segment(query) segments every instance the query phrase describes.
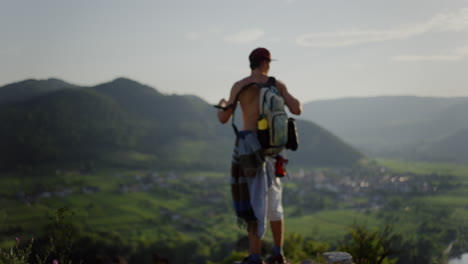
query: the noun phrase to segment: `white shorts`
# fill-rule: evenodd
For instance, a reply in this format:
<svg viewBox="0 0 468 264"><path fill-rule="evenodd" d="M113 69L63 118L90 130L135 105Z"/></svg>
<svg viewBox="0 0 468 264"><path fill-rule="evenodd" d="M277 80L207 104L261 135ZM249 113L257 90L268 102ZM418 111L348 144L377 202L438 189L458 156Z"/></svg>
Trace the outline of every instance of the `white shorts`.
<svg viewBox="0 0 468 264"><path fill-rule="evenodd" d="M276 178L273 182L271 187L267 190L267 219L270 221L275 221L282 220L284 216L283 212L282 201L282 188L281 183L279 178Z"/></svg>
<svg viewBox="0 0 468 264"><path fill-rule="evenodd" d="M276 159L268 157L266 157L266 161L261 168L257 169L257 174L253 177L246 177L250 199L250 203L258 223L258 236L262 238L266 227L266 221L278 221L283 219L282 193L281 178L276 177L275 166Z"/></svg>
<svg viewBox="0 0 468 264"><path fill-rule="evenodd" d="M266 166L267 166L266 170L271 181L271 186L267 190L266 208L267 208L266 216L268 221L275 221L282 220L284 216L282 202L282 187L280 178L276 177L275 169L274 165L276 160L267 158Z"/></svg>

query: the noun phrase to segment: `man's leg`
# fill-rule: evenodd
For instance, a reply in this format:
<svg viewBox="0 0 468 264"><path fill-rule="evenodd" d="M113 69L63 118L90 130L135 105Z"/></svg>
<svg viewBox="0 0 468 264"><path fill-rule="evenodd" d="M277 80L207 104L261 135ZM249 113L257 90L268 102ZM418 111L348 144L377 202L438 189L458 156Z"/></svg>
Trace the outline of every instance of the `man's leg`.
<svg viewBox="0 0 468 264"><path fill-rule="evenodd" d="M258 235L257 229L258 227L257 222L252 222L248 223L248 231L249 245L250 253L257 254L261 254L261 240Z"/></svg>
<svg viewBox="0 0 468 264"><path fill-rule="evenodd" d="M246 261L246 260L249 262L242 262L245 263L251 263L262 264L261 251L261 239L258 235L258 223L256 222L251 222L249 223L248 224L248 230L249 246L250 254L248 258L243 260Z"/></svg>
<svg viewBox="0 0 468 264"><path fill-rule="evenodd" d="M284 229L283 220L279 220L275 221L270 221L271 228L273 237L274 245L281 248L283 247L283 233Z"/></svg>
<svg viewBox="0 0 468 264"><path fill-rule="evenodd" d="M284 257L283 251L284 229L284 217L282 203L282 192L281 179L277 178L273 170L274 166L273 162L269 167L269 176L271 180L271 185L267 193L268 197L267 204L268 204L267 209L268 212L267 215L270 222L274 244L272 254L268 261L269 264L281 264L288 263Z"/></svg>
<svg viewBox="0 0 468 264"><path fill-rule="evenodd" d="M285 259L283 251L284 226L284 221L282 220L272 220L274 221L270 221L271 228L274 242L274 246L273 249L272 254L268 259L267 263L270 264L289 264L289 262Z"/></svg>

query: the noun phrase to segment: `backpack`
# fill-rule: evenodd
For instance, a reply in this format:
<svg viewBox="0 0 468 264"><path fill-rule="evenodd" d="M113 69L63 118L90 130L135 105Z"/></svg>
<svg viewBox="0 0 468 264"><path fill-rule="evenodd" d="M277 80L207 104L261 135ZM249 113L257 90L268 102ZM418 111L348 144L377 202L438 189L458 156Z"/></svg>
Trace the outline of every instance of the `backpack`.
<svg viewBox="0 0 468 264"><path fill-rule="evenodd" d="M259 108L260 112L258 122L258 128L257 133L260 144L265 155L275 155L282 151L288 142L288 117L285 110L285 104L284 100L275 86L276 81L274 77L269 77L267 84L251 83L242 88L236 97L236 102L238 96L242 91L243 89L252 85L257 85L259 89ZM233 115L232 124L237 137L238 134L238 130L235 124Z"/></svg>
<svg viewBox="0 0 468 264"><path fill-rule="evenodd" d="M258 128L257 132L260 143L266 155L276 155L284 149L288 140L288 117L285 111L285 104L284 100L275 86L276 81L274 77L269 77L268 82L263 86L259 86L259 111L260 109Z"/></svg>

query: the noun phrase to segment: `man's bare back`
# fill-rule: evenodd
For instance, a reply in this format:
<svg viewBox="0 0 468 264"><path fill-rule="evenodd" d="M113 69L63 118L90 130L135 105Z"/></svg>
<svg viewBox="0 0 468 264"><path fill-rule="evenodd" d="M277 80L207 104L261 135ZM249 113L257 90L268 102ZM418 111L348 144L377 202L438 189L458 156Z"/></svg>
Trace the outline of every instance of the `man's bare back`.
<svg viewBox="0 0 468 264"><path fill-rule="evenodd" d="M232 88L230 93L230 97L228 101L222 99L219 104L224 107L230 105L236 106L238 102L234 102L237 97L243 112L243 130L257 131L257 123L259 115L259 89L257 85L252 85L242 89L244 87L252 83L257 83L262 84L267 83L269 77L264 74L257 74L253 72L252 75L245 78L235 83ZM292 114L300 114L302 110L299 101L291 95L289 93L285 85L280 80L276 80L275 86L278 90L285 101L286 106L287 106ZM229 108L227 111L217 113L221 123L226 123L231 116L235 108Z"/></svg>
<svg viewBox="0 0 468 264"><path fill-rule="evenodd" d="M240 105L242 109L243 117L243 130L257 131L257 123L259 115L259 89L257 85L252 85L245 88L239 95L238 100ZM241 88L251 83L258 83L260 84L265 83L269 80L267 76L249 76L235 84L240 86Z"/></svg>

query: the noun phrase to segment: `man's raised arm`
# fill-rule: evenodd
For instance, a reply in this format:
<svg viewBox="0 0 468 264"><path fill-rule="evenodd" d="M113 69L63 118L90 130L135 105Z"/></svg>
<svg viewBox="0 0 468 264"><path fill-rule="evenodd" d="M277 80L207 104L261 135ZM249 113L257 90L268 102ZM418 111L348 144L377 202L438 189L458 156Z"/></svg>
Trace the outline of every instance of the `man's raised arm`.
<svg viewBox="0 0 468 264"><path fill-rule="evenodd" d="M218 105L219 106L223 108L218 109L218 113L217 113L219 121L223 124L224 124L229 121L230 118L233 112L236 108L237 104L236 98L238 93L240 90L240 83L238 82L236 83L235 83L231 89L229 100L227 102L224 98L220 100L220 101Z"/></svg>
<svg viewBox="0 0 468 264"><path fill-rule="evenodd" d="M283 98L285 102L285 103L292 114L299 115L302 113L302 108L301 104L298 99L297 99L290 94L287 89L286 85L280 81L277 80L277 87Z"/></svg>

